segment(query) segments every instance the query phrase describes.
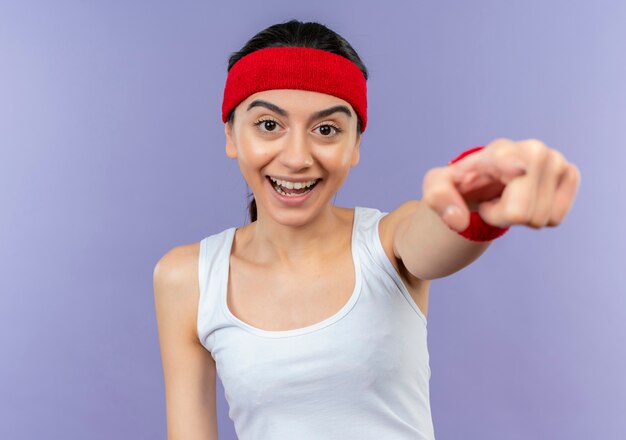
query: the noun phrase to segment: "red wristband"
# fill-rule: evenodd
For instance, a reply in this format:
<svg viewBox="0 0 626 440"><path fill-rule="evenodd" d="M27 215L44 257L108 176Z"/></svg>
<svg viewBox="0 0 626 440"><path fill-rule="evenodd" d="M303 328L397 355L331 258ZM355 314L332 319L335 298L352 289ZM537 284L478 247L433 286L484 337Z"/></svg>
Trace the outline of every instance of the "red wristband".
<svg viewBox="0 0 626 440"><path fill-rule="evenodd" d="M455 230L459 234L469 240L476 242L490 241L503 235L511 228L509 227L503 228L491 225L485 222L479 214L478 212L470 212L470 224L465 230L460 232ZM450 165L460 160L466 156L485 148L484 146L477 146L463 152L447 164Z"/></svg>

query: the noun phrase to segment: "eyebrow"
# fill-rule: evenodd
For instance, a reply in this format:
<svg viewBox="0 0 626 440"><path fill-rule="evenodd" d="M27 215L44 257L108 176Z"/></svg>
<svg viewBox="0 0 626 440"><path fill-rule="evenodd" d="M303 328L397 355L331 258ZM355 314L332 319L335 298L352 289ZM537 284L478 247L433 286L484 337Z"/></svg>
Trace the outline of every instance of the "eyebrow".
<svg viewBox="0 0 626 440"><path fill-rule="evenodd" d="M315 120L321 118L326 117L334 113L339 112L345 113L349 118L353 116L349 108L344 105L337 105L314 113L310 116L307 122L310 123ZM285 110L274 104L267 101L261 100L255 100L248 105L247 111L248 111L255 107L264 107L284 117L289 117L289 113Z"/></svg>

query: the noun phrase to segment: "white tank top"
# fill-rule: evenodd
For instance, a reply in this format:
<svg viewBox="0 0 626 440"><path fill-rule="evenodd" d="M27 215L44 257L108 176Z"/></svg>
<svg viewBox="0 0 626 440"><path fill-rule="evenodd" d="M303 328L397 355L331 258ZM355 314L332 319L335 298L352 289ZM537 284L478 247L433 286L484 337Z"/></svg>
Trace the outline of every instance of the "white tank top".
<svg viewBox="0 0 626 440"><path fill-rule="evenodd" d="M382 247L378 232L378 222L386 213L374 208L356 207L351 241L356 283L350 299L338 312L318 323L301 328L282 331L262 330L240 320L228 310L226 298L230 254L236 227L230 228L201 240L199 259L199 277L200 293L197 326L199 340L215 359L217 373L223 384L231 418L239 440L307 440L384 439L403 440L434 439L429 397L430 370L427 343L427 320L412 298Z"/></svg>

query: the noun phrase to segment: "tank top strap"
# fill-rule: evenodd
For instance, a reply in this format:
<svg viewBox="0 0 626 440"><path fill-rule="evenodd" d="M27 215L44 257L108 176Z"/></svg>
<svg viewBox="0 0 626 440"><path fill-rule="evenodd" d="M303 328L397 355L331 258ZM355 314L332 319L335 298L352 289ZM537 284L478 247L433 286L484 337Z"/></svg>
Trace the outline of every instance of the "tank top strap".
<svg viewBox="0 0 626 440"><path fill-rule="evenodd" d="M217 314L221 312L220 303L220 287L223 281L225 264L227 265L230 252L229 246L232 234L234 234L236 228L232 227L221 232L203 238L200 242L198 262L198 272L199 294L197 324L197 333L200 343L211 352L214 341L213 323L219 318Z"/></svg>
<svg viewBox="0 0 626 440"><path fill-rule="evenodd" d="M378 225L380 221L388 212L379 211L379 209L367 207L358 207L360 213L359 230L359 237L365 247L369 252L374 261L384 267L384 263L381 259L380 250L384 253L381 255L386 257L381 243L378 232Z"/></svg>
<svg viewBox="0 0 626 440"><path fill-rule="evenodd" d="M362 208L363 212L361 216L363 224L362 227L362 234L364 245L368 258L363 259L364 262L374 264L378 270L382 271L386 276L390 280L396 285L396 291L400 292L410 306L423 322L426 326L427 322L426 317L414 301L411 296L399 273L394 266L387 255L383 247L378 229L379 224L382 218L389 213L373 208Z"/></svg>
<svg viewBox="0 0 626 440"><path fill-rule="evenodd" d="M373 263L378 269L382 271L400 286L402 283L397 272L386 254L381 241L379 231L379 224L382 218L386 216L388 213L375 208L362 208L362 237L364 246L367 250L369 257L369 261Z"/></svg>

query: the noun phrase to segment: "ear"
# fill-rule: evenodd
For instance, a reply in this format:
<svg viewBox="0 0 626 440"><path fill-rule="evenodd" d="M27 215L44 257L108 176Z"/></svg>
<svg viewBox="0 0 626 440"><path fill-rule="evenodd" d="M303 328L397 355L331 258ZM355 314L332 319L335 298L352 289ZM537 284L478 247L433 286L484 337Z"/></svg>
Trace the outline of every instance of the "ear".
<svg viewBox="0 0 626 440"><path fill-rule="evenodd" d="M234 141L231 124L226 121L225 126L226 147L225 148L227 156L232 159L237 159L237 149Z"/></svg>
<svg viewBox="0 0 626 440"><path fill-rule="evenodd" d="M351 162L350 166L352 167L356 166L359 162L360 158L360 146L361 138L362 140L361 134L359 134L356 141L355 146L353 150Z"/></svg>

